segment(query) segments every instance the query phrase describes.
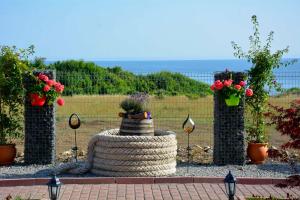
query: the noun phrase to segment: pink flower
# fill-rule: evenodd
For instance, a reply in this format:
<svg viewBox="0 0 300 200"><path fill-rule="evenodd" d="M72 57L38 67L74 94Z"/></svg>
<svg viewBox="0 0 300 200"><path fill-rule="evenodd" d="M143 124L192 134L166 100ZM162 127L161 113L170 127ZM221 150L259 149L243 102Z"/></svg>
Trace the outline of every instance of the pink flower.
<svg viewBox="0 0 300 200"><path fill-rule="evenodd" d="M48 92L51 88L49 85L45 85L43 89L44 92Z"/></svg>
<svg viewBox="0 0 300 200"><path fill-rule="evenodd" d="M214 85L215 89L220 90L223 88L223 84L220 80L216 80L218 81L215 81Z"/></svg>
<svg viewBox="0 0 300 200"><path fill-rule="evenodd" d="M240 81L239 85L243 87L247 84L246 83L245 81Z"/></svg>
<svg viewBox="0 0 300 200"><path fill-rule="evenodd" d="M234 88L238 90L242 89L241 88L241 85L235 85Z"/></svg>
<svg viewBox="0 0 300 200"><path fill-rule="evenodd" d="M45 83L48 83L46 84L50 86L50 87L54 85L55 85L56 82L53 80L49 80Z"/></svg>
<svg viewBox="0 0 300 200"><path fill-rule="evenodd" d="M224 81L224 86L229 87L232 85L233 80L229 79Z"/></svg>
<svg viewBox="0 0 300 200"><path fill-rule="evenodd" d="M63 106L65 102L64 99L60 98L57 99L57 103L59 106Z"/></svg>
<svg viewBox="0 0 300 200"><path fill-rule="evenodd" d="M210 86L210 88L213 92L215 88L215 87L214 83L213 85Z"/></svg>
<svg viewBox="0 0 300 200"><path fill-rule="evenodd" d="M39 79L46 82L49 80L48 76L44 75L45 74L40 73L38 76Z"/></svg>
<svg viewBox="0 0 300 200"><path fill-rule="evenodd" d="M246 96L251 97L253 94L253 90L251 89L246 89Z"/></svg>
<svg viewBox="0 0 300 200"><path fill-rule="evenodd" d="M55 90L57 92L62 93L64 89L64 85L60 84L62 83L56 82L55 86L54 84Z"/></svg>

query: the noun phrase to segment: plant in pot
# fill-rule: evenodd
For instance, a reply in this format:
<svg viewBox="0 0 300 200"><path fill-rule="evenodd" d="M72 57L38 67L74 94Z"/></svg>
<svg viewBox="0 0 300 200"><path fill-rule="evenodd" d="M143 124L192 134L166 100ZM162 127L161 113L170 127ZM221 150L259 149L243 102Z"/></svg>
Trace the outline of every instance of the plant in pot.
<svg viewBox="0 0 300 200"><path fill-rule="evenodd" d="M230 73L230 78L226 80L216 80L210 87L210 89L214 92L218 92L224 100L227 106L238 106L241 98L244 94L249 97L253 95L253 90L249 88L246 88L246 83L245 81L241 81L238 83L234 83L233 79L232 81L232 76Z"/></svg>
<svg viewBox="0 0 300 200"><path fill-rule="evenodd" d="M23 105L24 90L23 83L23 75L27 72L29 64L27 57L33 53L33 46L31 46L27 49L17 49L14 47L2 46L0 54L0 119L0 165L7 165L13 163L14 159L16 155L16 151L15 144L12 143L11 140L22 136L23 109L22 105Z"/></svg>
<svg viewBox="0 0 300 200"><path fill-rule="evenodd" d="M136 93L132 95L131 95L120 103L120 107L126 112L119 113L119 116L123 118L121 124L120 131L120 135L134 135L149 136L153 136L154 134L154 129L153 122L150 111L149 111L148 107L149 99L149 95L145 93Z"/></svg>
<svg viewBox="0 0 300 200"><path fill-rule="evenodd" d="M243 59L247 59L247 61L252 63L252 66L248 72L248 78L247 83L254 92L253 96L250 98L246 98L246 108L250 113L251 117L247 122L246 130L248 135L247 138L249 142L247 150L248 156L251 160L252 163L258 164L263 163L267 156L268 145L266 135L264 115L268 104L268 100L270 92L273 89L280 91L280 85L275 81L275 77L273 73L273 69L289 65L295 62L294 60L285 62L282 62L282 56L288 52L288 47L281 50L278 50L273 53L271 51L271 44L273 40L273 31L270 32L264 46L260 40L259 25L255 14L252 18L254 33L249 37L250 43L250 48L247 53L243 52L242 48L232 41L232 45L234 50L234 56Z"/></svg>
<svg viewBox="0 0 300 200"><path fill-rule="evenodd" d="M46 75L42 73L40 73L36 76L32 76L33 80L35 83L27 91L30 101L32 106L42 106L45 104L49 105L53 105L53 103L56 99L56 101L59 106L63 106L64 104L64 100L60 97L64 89L64 85L61 84L61 83L51 79Z"/></svg>

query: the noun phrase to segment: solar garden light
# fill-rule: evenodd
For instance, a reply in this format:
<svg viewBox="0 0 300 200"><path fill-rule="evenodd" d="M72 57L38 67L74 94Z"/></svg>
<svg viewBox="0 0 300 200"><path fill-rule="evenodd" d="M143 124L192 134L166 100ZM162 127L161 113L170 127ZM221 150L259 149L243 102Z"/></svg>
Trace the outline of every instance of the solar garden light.
<svg viewBox="0 0 300 200"><path fill-rule="evenodd" d="M195 124L193 120L190 118L189 113L186 119L183 123L182 127L185 133L187 134L188 138L188 144L187 148L188 162L187 173L189 173L190 156L191 155L190 152L191 149L190 144L190 133L192 133L193 132L195 128Z"/></svg>
<svg viewBox="0 0 300 200"><path fill-rule="evenodd" d="M49 195L50 200L58 200L61 186L62 185L60 181L56 176L57 175L53 174L51 179L50 180L47 185L48 185L48 189Z"/></svg>
<svg viewBox="0 0 300 200"><path fill-rule="evenodd" d="M229 199L230 200L234 200L234 198L236 191L236 179L232 174L230 170L229 172L226 176L224 180L225 185L226 193Z"/></svg>
<svg viewBox="0 0 300 200"><path fill-rule="evenodd" d="M74 156L77 163L78 151L77 143L76 128L77 130L80 126L80 120L79 116L75 113L73 113L69 118L69 126L73 129L75 130L74 137L75 142L75 146L73 147L72 148L73 153L74 151Z"/></svg>

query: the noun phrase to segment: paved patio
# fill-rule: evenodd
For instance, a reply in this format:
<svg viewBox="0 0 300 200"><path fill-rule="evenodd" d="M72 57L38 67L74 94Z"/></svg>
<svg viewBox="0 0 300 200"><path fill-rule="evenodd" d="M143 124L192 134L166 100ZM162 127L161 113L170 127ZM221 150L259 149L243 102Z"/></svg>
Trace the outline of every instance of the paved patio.
<svg viewBox="0 0 300 200"><path fill-rule="evenodd" d="M137 200L141 199L150 200L161 200L182 199L187 200L191 199L198 200L202 199L213 200L226 200L227 198L224 192L224 184L196 183L188 183L186 184L97 184L93 185L89 184L79 185L77 184L63 185L61 192L61 200L65 200L106 199L111 200L115 199L122 200ZM291 189L283 189L277 188L272 185L247 185L239 184L237 190L237 196L241 199L245 199L253 194L267 196L271 194L276 197L285 197L287 192L295 197L300 197L300 190L295 188ZM0 187L0 199L4 199L7 195L11 194L13 196L19 196L32 199L48 199L47 187L43 185L41 186L27 186L5 187Z"/></svg>

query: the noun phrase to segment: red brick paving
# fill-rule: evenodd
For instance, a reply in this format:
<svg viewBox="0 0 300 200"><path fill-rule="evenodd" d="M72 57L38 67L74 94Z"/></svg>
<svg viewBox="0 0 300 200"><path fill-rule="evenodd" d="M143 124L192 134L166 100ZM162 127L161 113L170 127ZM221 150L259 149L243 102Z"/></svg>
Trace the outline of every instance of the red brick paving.
<svg viewBox="0 0 300 200"><path fill-rule="evenodd" d="M213 183L187 183L183 184L175 183L170 183L168 184L162 183L160 184L100 184L96 185L88 184L81 185L77 184L63 185L61 189L61 193L60 200L96 200L98 199L109 200L178 200L182 199L187 200L226 200L225 189L223 184ZM285 197L287 192L295 197L300 197L300 192L299 188L285 189L278 188L271 185L250 185L238 184L237 195L241 200L254 194L257 195L263 195L267 196L271 194L276 197ZM34 186L26 186L4 187L0 187L0 199L4 199L7 195L11 194L13 197L20 196L24 198L39 199L48 199L48 194L47 187L43 185L38 185Z"/></svg>

